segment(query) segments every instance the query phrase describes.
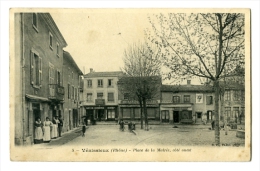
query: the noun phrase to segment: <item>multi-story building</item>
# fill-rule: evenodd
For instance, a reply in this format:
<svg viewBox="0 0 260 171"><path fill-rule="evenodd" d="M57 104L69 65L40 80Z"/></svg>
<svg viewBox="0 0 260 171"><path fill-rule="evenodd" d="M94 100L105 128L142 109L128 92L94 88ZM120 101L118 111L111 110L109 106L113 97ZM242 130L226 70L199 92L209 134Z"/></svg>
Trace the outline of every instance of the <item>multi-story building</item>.
<svg viewBox="0 0 260 171"><path fill-rule="evenodd" d="M80 108L80 93L82 93L81 81L83 73L82 72L79 68L78 66L69 52L63 51L63 80L65 93L64 102L63 109L64 107L64 114L63 119L64 117L64 122L63 131L67 131L72 129L76 127L80 124L81 117Z"/></svg>
<svg viewBox="0 0 260 171"><path fill-rule="evenodd" d="M137 89L136 89L138 82L142 82L140 84L140 88L144 86L145 83L148 89L149 86L149 90L147 93L149 97L146 101L147 115L148 120L160 120L160 114L159 110L160 96L161 81L161 77L157 76L152 76L154 77L143 77L145 78L137 77L123 77L119 80L118 84L119 92L119 118L125 120L140 120L141 118L141 111L140 104L138 98L137 96L136 98ZM144 118L144 112L143 114L143 120Z"/></svg>
<svg viewBox="0 0 260 171"><path fill-rule="evenodd" d="M222 81L221 86L225 88L224 95L223 93L220 102L221 110L220 108L221 113L220 118L221 120L225 119L228 121L233 121L239 123L244 123L245 119L245 88L244 84L229 81L224 84Z"/></svg>
<svg viewBox="0 0 260 171"><path fill-rule="evenodd" d="M15 13L15 28L14 32L15 36L15 74L17 78L15 81L15 94L17 98L15 101L15 145L32 144L34 137L34 120L39 117L43 121L47 116L51 118L56 115L63 115L64 90L62 76L63 49L67 44L55 23L49 13Z"/></svg>
<svg viewBox="0 0 260 171"><path fill-rule="evenodd" d="M119 71L111 72L96 72L92 70L94 69L90 69L90 71L88 74L84 75L84 83L83 98L81 104L86 110L86 115L88 119L95 119L98 121L116 120L118 117L118 88L117 86L118 78L122 76L123 72Z"/></svg>
<svg viewBox="0 0 260 171"><path fill-rule="evenodd" d="M200 123L204 120L210 120L214 119L213 111L214 109L214 92L212 86L206 85L191 85L190 80L188 80L186 85L162 85L161 90L161 97L160 110L161 116L160 118L162 122L177 123Z"/></svg>

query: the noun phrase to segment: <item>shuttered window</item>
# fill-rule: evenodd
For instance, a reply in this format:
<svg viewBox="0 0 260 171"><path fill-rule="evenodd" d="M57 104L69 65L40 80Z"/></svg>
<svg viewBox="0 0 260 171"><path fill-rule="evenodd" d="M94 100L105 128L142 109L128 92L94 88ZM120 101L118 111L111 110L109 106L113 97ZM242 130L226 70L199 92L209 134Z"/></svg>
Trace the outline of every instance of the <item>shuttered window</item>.
<svg viewBox="0 0 260 171"><path fill-rule="evenodd" d="M113 102L114 100L114 93L108 93L108 101Z"/></svg>
<svg viewBox="0 0 260 171"><path fill-rule="evenodd" d="M31 65L30 77L31 83L34 87L39 88L40 88L42 81L42 59L36 51L32 50L31 53L31 60L30 58L31 62L30 61Z"/></svg>
<svg viewBox="0 0 260 171"><path fill-rule="evenodd" d="M213 96L206 96L206 104L209 105L213 104Z"/></svg>

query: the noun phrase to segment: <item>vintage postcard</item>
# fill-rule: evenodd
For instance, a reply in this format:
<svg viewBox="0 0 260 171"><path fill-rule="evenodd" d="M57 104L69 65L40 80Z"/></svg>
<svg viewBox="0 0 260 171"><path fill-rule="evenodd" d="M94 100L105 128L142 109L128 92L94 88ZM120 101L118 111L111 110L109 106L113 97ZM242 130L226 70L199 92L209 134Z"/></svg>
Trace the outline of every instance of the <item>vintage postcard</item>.
<svg viewBox="0 0 260 171"><path fill-rule="evenodd" d="M175 8L153 9L71 9L12 8L9 15L10 27L10 161L150 161L154 162L197 161L250 161L252 153L251 120L251 46L250 9L181 9Z"/></svg>

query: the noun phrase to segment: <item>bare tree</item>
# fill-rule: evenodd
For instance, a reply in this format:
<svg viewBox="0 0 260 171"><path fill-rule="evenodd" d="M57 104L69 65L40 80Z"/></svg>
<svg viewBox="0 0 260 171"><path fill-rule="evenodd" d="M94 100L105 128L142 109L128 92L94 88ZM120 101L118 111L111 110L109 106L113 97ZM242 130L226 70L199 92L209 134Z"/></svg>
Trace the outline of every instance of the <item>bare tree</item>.
<svg viewBox="0 0 260 171"><path fill-rule="evenodd" d="M219 120L219 103L220 91L219 80L225 77L232 76L237 66L244 66L244 24L245 26L244 18L244 14L238 13L200 13L182 14L171 13L167 14L159 14L154 17L149 17L153 30L147 33L149 40L163 48L162 50L164 59L164 65L168 68L169 72L167 73L169 77L177 79L183 76L195 76L213 81L215 93L215 142L218 146L220 143Z"/></svg>
<svg viewBox="0 0 260 171"><path fill-rule="evenodd" d="M118 81L121 92L126 92L130 94L129 98L133 100L138 100L140 106L141 112L141 129L143 129L143 119L145 119L146 130L148 129L147 104L147 100L151 100L155 98L159 98L158 94L159 94L161 82L160 71L161 73L161 63L160 59L161 51L158 46L150 45L146 42L144 43L140 43L134 44L130 46L125 50L124 55L123 62L124 60L124 66L122 70L126 75Z"/></svg>

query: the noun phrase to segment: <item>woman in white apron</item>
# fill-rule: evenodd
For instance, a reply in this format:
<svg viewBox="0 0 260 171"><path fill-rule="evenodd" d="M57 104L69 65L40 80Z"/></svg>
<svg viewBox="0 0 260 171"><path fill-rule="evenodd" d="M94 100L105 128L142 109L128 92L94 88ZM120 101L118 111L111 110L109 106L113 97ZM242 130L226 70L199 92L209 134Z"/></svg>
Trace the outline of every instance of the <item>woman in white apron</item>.
<svg viewBox="0 0 260 171"><path fill-rule="evenodd" d="M51 137L52 139L56 139L58 135L58 127L59 119L58 121L57 116L55 116L52 123L53 123L51 133Z"/></svg>
<svg viewBox="0 0 260 171"><path fill-rule="evenodd" d="M36 118L38 119L35 121L35 133L34 142L35 144L39 144L43 142L43 128L42 130L43 125L40 118Z"/></svg>
<svg viewBox="0 0 260 171"><path fill-rule="evenodd" d="M43 124L43 130L44 132L43 141L46 143L50 142L51 138L51 131L52 123L49 118L50 117L46 117L46 119Z"/></svg>

